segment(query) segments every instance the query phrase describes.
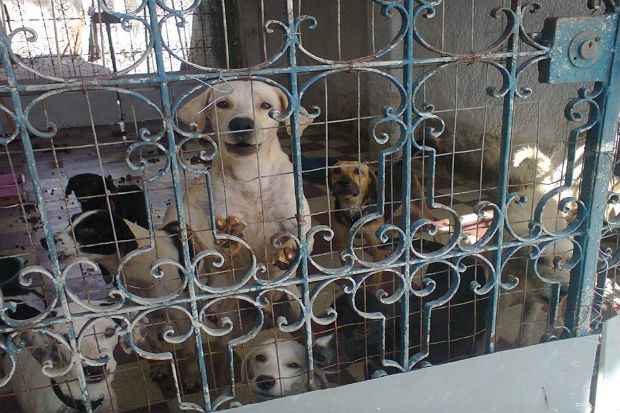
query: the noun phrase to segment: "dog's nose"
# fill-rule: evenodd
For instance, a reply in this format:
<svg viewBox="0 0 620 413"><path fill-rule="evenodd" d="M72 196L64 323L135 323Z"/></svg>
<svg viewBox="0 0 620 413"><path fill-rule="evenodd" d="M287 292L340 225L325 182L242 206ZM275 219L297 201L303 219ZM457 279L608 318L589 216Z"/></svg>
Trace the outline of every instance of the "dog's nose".
<svg viewBox="0 0 620 413"><path fill-rule="evenodd" d="M270 376L261 375L256 378L256 385L260 390L264 391L268 391L272 389L275 385L275 378Z"/></svg>
<svg viewBox="0 0 620 413"><path fill-rule="evenodd" d="M355 196L359 196L359 188L354 182L350 181L340 181L335 184L334 189L335 194Z"/></svg>
<svg viewBox="0 0 620 413"><path fill-rule="evenodd" d="M40 242L43 249L48 250L48 246L46 238L42 238Z"/></svg>
<svg viewBox="0 0 620 413"><path fill-rule="evenodd" d="M358 196L359 194L359 189L357 186L357 185L352 184L348 186L348 193L353 196Z"/></svg>
<svg viewBox="0 0 620 413"><path fill-rule="evenodd" d="M244 117L233 118L229 123L229 130L233 132L245 132L247 133L254 129L254 122L251 118Z"/></svg>

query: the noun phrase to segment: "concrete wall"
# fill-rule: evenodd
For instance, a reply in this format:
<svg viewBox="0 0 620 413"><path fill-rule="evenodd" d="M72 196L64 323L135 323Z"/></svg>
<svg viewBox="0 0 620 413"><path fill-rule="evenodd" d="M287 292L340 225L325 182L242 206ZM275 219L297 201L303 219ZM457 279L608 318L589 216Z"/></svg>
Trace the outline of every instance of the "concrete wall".
<svg viewBox="0 0 620 413"><path fill-rule="evenodd" d="M302 45L315 54L333 59L350 59L369 55L389 42L401 26L397 12L391 19L381 15L381 8L371 1L345 0L337 2L330 0L314 0L295 3L295 13L315 16L319 23L315 31L302 26ZM456 63L437 71L417 96L418 106L431 103L449 128L443 136L450 139L461 132L499 134L502 122L502 99L490 97L487 92L490 87L501 88L502 82L498 71L485 63ZM465 54L487 49L501 34L506 25L505 17L494 18L489 14L495 7L510 7L510 1L492 0L444 1L433 19L418 18L418 29L422 37L435 48L451 53ZM384 105L397 105L400 99L390 83L374 75L336 74L327 79L327 93L323 82L314 86L303 102L305 106L318 105L324 111L319 121L345 120L359 116L380 116ZM514 128L515 142L530 142L539 140L548 147L566 139L569 126L564 116L564 110L569 100L577 95L578 85L560 86L541 85L538 81L538 67L534 64L521 77L521 86L534 89L531 98L516 101ZM264 60L264 50L261 29L261 12L257 6L259 1L240 1L242 52L245 64L254 64ZM584 15L590 14L584 0L549 0L542 3L542 8L535 13L526 13L525 27L528 32L541 31L545 17ZM342 133L351 135L351 139L360 139L364 148L369 141L368 133L371 122L364 120L360 122L341 122L339 126L347 126ZM263 21L271 19L286 21L286 0L266 0ZM281 32L268 35L267 55L273 54L280 46ZM419 80L430 71L438 69L437 65L415 67L415 78ZM417 44L413 53L419 57L438 57L436 53L430 52ZM403 48L399 46L383 59L401 59ZM307 134L325 135L325 127L314 127ZM309 58L299 57L299 64L317 64ZM332 125L327 132L338 135L338 126ZM387 71L402 80L401 70ZM342 6L338 22L338 2ZM307 80L310 76L303 76L301 81ZM337 35L340 26L340 43Z"/></svg>
<svg viewBox="0 0 620 413"><path fill-rule="evenodd" d="M572 413L590 413L589 397L598 337L591 336L560 341L489 355L332 389L318 391L239 408L234 412L243 413L315 412L328 413L352 412L359 413L400 413L404 412L427 413L449 412L470 413L490 412L507 413L547 413L551 412Z"/></svg>
<svg viewBox="0 0 620 413"><path fill-rule="evenodd" d="M371 1L349 0L317 0L300 2L294 1L295 13L315 16L319 24L314 31L302 26L302 44L309 51L330 59L349 59L369 55L389 42L398 30L401 22L397 12L392 19L384 17L379 6ZM378 149L367 136L372 120L355 121L358 116L380 116L385 105L397 105L400 100L395 88L387 81L375 75L348 73L338 73L315 85L303 101L304 106L318 105L322 110L320 121L338 122L326 129L322 124L312 127L307 131L308 140L322 141L325 133L358 141L363 149L369 146ZM446 137L463 130L498 134L501 126L502 99L490 98L486 92L489 86L501 87L501 82L497 70L479 63L451 65L437 72L418 95L417 104L432 104L449 127ZM484 49L498 37L506 22L488 15L494 7L510 5L508 0L459 0L444 2L433 19L420 18L418 29L427 41L440 49L455 53L467 53ZM263 23L272 19L286 21L286 0L264 0L265 9L260 11L261 0L228 0L225 5L229 9L228 36L233 67L251 65L263 61L281 47L284 35L277 28L273 34L264 34ZM518 100L515 111L515 141L532 141L540 138L547 144L566 139L568 125L564 117L564 109L570 98L576 96L578 85L554 86L538 84L537 66L532 66L522 78L521 85L533 88L534 94L527 100ZM190 54L194 61L213 66L224 66L225 57L220 53L206 55L202 36L206 24L219 45L223 45L223 27L213 27L214 22L205 23L205 16L219 16L212 3L194 18L192 46L197 52ZM48 116L55 119L60 127L88 126L90 119L80 94L63 94L63 104L48 105ZM588 15L585 0L550 0L543 3L541 11L526 16L526 30L539 31L546 16ZM97 112L95 122L99 125L111 124L119 119L118 111L113 110L115 97L110 94L91 93L96 106L109 109ZM126 101L125 118L141 120L152 117L152 111ZM437 67L415 67L416 80ZM399 59L402 55L402 47L398 46L385 59ZM416 45L415 56L437 56ZM158 103L158 89L141 90ZM238 21L238 40L233 36L235 19L230 19L232 9ZM311 59L300 55L299 64L317 64ZM401 69L387 71L397 78L402 78ZM285 56L276 66L287 65ZM311 75L303 75L301 85L309 79ZM341 5L339 26L337 5ZM275 78L286 84L286 77Z"/></svg>

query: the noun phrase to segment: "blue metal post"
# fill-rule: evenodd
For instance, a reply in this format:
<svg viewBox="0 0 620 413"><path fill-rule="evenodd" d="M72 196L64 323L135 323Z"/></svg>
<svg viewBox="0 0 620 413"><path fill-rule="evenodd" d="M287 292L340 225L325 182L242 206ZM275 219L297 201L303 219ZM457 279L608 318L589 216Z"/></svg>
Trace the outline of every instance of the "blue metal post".
<svg viewBox="0 0 620 413"><path fill-rule="evenodd" d="M616 29L614 55L608 80L596 86L604 88L596 100L600 109L599 113L591 112L592 117L602 115L598 123L590 132L586 143L582 182L580 192L580 198L589 209L589 213L584 223L584 234L576 239L582 247L583 257L572 273L568 299L566 322L569 329L576 335L585 335L590 333L593 300L599 261L599 249L605 211L607 204L609 183L613 173L618 125L618 116L620 112L620 23ZM620 15L620 9L616 9L616 13Z"/></svg>
<svg viewBox="0 0 620 413"><path fill-rule="evenodd" d="M498 281L490 293L489 300L489 313L487 319L487 333L486 352L495 352L495 339L497 319L497 311L499 298L502 261L502 249L507 208L507 201L510 167L509 163L512 143L513 120L517 86L517 76L519 53L519 38L520 24L522 17L522 9L519 0L512 0L512 9L516 16L512 30L512 36L509 45L512 55L507 61L507 66L510 73L508 80L508 90L504 98L500 154L500 168L498 180L498 191L500 195L498 208L502 212L498 219L498 229L496 237L497 250L494 255L494 263Z"/></svg>
<svg viewBox="0 0 620 413"><path fill-rule="evenodd" d="M407 128L406 132L408 136L403 149L403 162L402 166L403 182L403 191L402 195L403 205L403 219L402 223L405 234L405 241L406 245L410 245L411 241L411 165L413 130L413 91L415 83L413 69L414 47L414 37L413 28L411 25L407 32L403 51L404 55L405 64L403 68L403 81L407 94L406 109L404 115L404 122ZM401 300L401 346L402 356L401 363L406 370L410 363L409 356L409 329L410 295L407 289ZM414 0L407 0L405 4L409 16L413 16L414 8ZM404 265L405 278L410 284L411 270L409 265ZM408 246L405 250L405 262L409 262L411 258L411 252Z"/></svg>

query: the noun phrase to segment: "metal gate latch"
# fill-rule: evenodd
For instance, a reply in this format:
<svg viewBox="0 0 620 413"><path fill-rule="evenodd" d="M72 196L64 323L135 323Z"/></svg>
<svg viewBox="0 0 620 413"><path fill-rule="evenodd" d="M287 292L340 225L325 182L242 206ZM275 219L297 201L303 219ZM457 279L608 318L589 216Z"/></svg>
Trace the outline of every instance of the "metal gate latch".
<svg viewBox="0 0 620 413"><path fill-rule="evenodd" d="M608 79L615 48L616 35L618 28L618 14L613 14L600 16L568 18L551 18L546 20L543 31L543 42L549 46L549 58L540 63L540 81L547 83L569 83L603 81Z"/></svg>

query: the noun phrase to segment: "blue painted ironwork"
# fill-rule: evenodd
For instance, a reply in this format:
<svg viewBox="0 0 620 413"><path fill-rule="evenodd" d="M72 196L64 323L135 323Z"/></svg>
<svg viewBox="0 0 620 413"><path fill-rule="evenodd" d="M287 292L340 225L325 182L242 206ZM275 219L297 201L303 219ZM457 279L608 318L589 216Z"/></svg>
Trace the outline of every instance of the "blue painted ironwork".
<svg viewBox="0 0 620 413"><path fill-rule="evenodd" d="M23 27L0 35L0 56L9 83L0 87L0 93L10 94L13 109L0 105L0 110L16 121L16 132L0 141L5 146L16 140L22 144L53 267L28 266L18 275L22 286L29 287L34 273L50 281L55 293L42 314L27 320L11 319L9 305L0 292L1 349L11 361L0 386L7 384L15 372L18 351L24 351L18 339L26 330L47 336L77 356L64 372L81 362L93 365L103 361L89 359L79 351L82 332L72 328L68 338L54 333L54 326L70 322L108 317L122 321L121 336L128 336L131 346L140 357L174 363L172 354L146 352L130 336L148 315L163 309L176 310L191 325L186 333L165 332L164 341L177 344L194 339L202 393L201 404L182 400L178 377L174 376L180 408L204 413L239 403L234 383L229 393L212 400L204 351L204 335L221 336L233 331L232 320L217 329L206 321L209 308L226 299L242 301L257 309L258 323L249 333L228 342L229 371L234 375L234 350L257 336L263 326L268 292L278 291L292 297L302 310L300 320L278 320L282 332L304 331L309 366L313 366L313 326L331 324L337 317L335 309L325 315L315 313L313 307L321 291L337 281L345 284L345 293L355 298L368 278L383 271L394 275L400 285L390 294L379 290L377 299L384 304L400 303L402 314L409 314L412 298L429 296L437 287L433 280L424 278L422 288L414 287L414 278L427 264L438 263L450 268L450 290L422 307L423 335L419 351L410 355L410 317L403 317L400 327L400 358L387 358L384 335L382 343L383 368L406 372L423 365L429 355L430 327L433 310L450 301L458 290L467 257L477 258L488 274L485 285L475 282L470 286L477 295L491 294L486 351L494 352L497 309L500 292L516 288L518 279L501 280L506 261L528 249L537 278L551 288L550 336L554 336L554 321L560 302L560 283L545 276L539 262L546 248L559 239L571 239L575 253L562 269L572 271L566 327L575 335L591 333L590 321L604 208L608 201L607 188L611 170L620 99L620 9L612 5L605 16L554 20L543 40L529 35L523 27L527 12L537 11L538 4L513 1L513 7L491 10L492 17L505 19L504 31L486 49L464 55L441 50L425 39L417 27L421 19L433 19L443 2L439 0L367 0L391 19L398 15L402 23L389 43L372 55L343 62L319 56L302 46L300 28L317 29L319 22L313 16L295 15L293 0L286 0L287 21L268 21L265 27L266 32L281 31L284 38L283 46L259 66L240 69L205 68L178 55L162 39L160 28L170 18L181 24L200 7L201 0L182 10L172 8L162 0L144 0L134 10L119 14L101 1L102 10L118 18L125 27L140 23L148 37L147 47L136 63L109 78L87 79L62 78L38 73L11 50L15 35L37 36L33 30ZM327 268L311 257L312 240L320 235L329 242L335 234L331 228L317 225L307 233L291 234L300 250L290 270L267 282L258 276L267 264L259 262L253 252L250 268L233 286L215 289L199 280L196 272L201 261L213 257L220 266L226 261L220 252L208 250L191 257L184 204L185 189L182 171L205 177L209 199L214 197L209 168L188 164L180 157L180 148L191 142L206 142L210 149L202 153L203 160L217 160L218 146L212 137L200 130L183 128L176 120L176 111L194 95L223 82L241 79L262 80L282 90L290 101L286 113L272 113L276 120L290 119L292 153L298 220L303 206L302 152L300 130L301 101L307 92L324 78L347 71L377 75L394 85L401 99L397 107L384 107L383 117L374 123L370 136L383 148L378 157L378 203L350 226L348 247L341 253L341 267ZM48 140L56 136L59 128L50 122L45 130L38 129L30 120L31 110L52 96L78 90L101 90L129 95L156 111L162 123L159 131L140 130L139 141L130 147L126 159L129 169L144 174L145 181L157 181L167 174L171 175L181 231L183 258L158 260L152 264L151 276L160 278L162 265L173 265L184 275L180 288L160 298L144 298L130 292L120 275L124 266L136 257L152 252L153 247L135 250L122 259L115 277L114 302L111 306L91 305L69 288L65 277L77 265L96 267L93 261L83 257L68 264L59 262L33 151L33 140ZM457 212L435 199L436 150L415 138L424 127L433 137L443 134L446 125L430 104L418 104L425 82L449 66L479 62L498 71L503 85L490 91L491 96L503 100L503 120L497 204L486 202L476 206L477 213L492 209L496 215L487 234L471 246L462 243L463 231ZM535 64L543 64L543 80L552 83L588 81L598 82L592 90L582 89L566 109L569 121L585 121L578 107L588 106L590 118L570 132L567 170L573 171L576 137L589 133L580 200L569 198L560 201L559 209L576 200L580 213L568 228L558 232L545 228L541 218L543 207L559 192L574 185L573 173L568 173L563 185L544 196L537 205L528 235L518 234L506 214L508 206L520 203L519 197L508 192L509 165L515 101L529 97L533 91L520 83L520 75ZM399 225L384 225L376 232L379 240L396 242L391 254L379 262L367 260L354 249L354 240L364 226L386 215L386 162L390 155L403 151L403 218ZM444 247L431 253L416 250L414 239L421 233L433 234L437 229L429 219L411 220L412 151L427 155L426 207L448 213L456 229ZM131 160L145 145L156 149L166 156L165 166L149 175L145 164ZM123 76L153 53L158 71L154 75ZM164 55L194 67L198 74L166 73ZM20 84L15 77L15 66L23 67L46 81L41 84ZM161 105L130 88L144 85L159 86ZM174 101L170 92L170 82L200 83ZM387 315L358 308L353 298L355 310L364 319L381 321L384 334ZM77 368L84 404L91 411L84 374ZM214 231L215 238L235 241L251 252L250 246L240 238ZM378 133L380 126L393 125L395 137ZM38 93L36 98L24 107L21 96L26 93ZM404 56L396 61L385 58L402 46ZM288 75L288 88L270 78L276 75ZM437 67L422 77L417 77L417 67ZM433 53L434 57L416 56L416 46ZM289 286L299 286L302 296L291 296ZM300 55L315 62L311 65L298 65ZM402 69L402 79L389 73L388 69ZM154 245L154 226L150 221L151 245ZM69 303L77 303L82 311L75 313ZM215 228L215 216L211 210L211 226ZM50 378L60 373L45 372ZM64 317L53 313L60 308ZM177 144L174 135L184 138Z"/></svg>

